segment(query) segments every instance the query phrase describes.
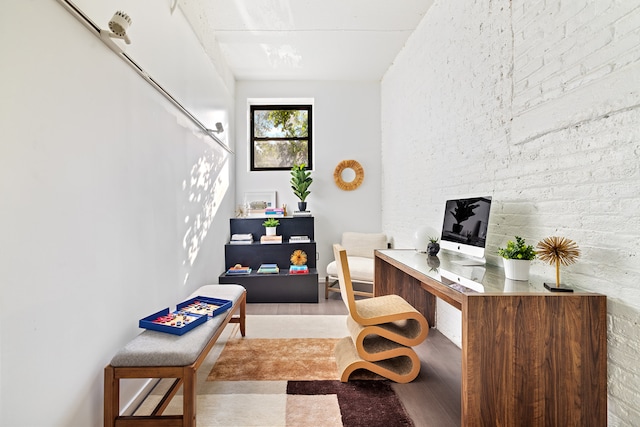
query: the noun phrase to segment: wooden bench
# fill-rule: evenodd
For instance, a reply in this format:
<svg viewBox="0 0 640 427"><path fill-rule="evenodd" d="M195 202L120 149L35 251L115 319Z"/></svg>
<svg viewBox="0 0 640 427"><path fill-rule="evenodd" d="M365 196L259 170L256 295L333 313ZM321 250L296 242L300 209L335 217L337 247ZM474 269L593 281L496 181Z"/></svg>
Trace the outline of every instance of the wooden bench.
<svg viewBox="0 0 640 427"><path fill-rule="evenodd" d="M245 337L246 303L246 290L240 285L208 285L200 288L189 297L205 296L233 301L233 307L225 313L219 315L181 336L149 330L144 331L118 351L104 371L104 427L144 426L165 427L171 426L196 427L196 372L228 323L239 323L241 335ZM176 379L149 416L123 416L119 415L120 380L124 378L174 378ZM181 385L183 389L183 415L162 415Z"/></svg>

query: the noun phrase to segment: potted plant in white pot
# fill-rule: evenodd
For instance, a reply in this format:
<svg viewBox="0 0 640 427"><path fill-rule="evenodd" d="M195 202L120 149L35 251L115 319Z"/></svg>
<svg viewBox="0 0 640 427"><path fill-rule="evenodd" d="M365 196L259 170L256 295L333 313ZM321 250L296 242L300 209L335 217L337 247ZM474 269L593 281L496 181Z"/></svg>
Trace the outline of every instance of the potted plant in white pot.
<svg viewBox="0 0 640 427"><path fill-rule="evenodd" d="M498 248L498 254L503 257L505 276L507 279L525 281L529 280L529 272L531 260L535 259L536 255L535 248L531 245L527 245L524 239L518 236L515 236L515 241L508 241L505 248Z"/></svg>
<svg viewBox="0 0 640 427"><path fill-rule="evenodd" d="M291 187L295 195L300 201L298 204L298 211L306 211L306 197L310 194L309 187L313 180L311 177L311 172L306 170L306 164L294 165L291 170Z"/></svg>
<svg viewBox="0 0 640 427"><path fill-rule="evenodd" d="M268 219L264 221L262 225L265 226L267 236L272 236L276 235L276 229L279 224L279 220L278 220L274 218L268 218Z"/></svg>

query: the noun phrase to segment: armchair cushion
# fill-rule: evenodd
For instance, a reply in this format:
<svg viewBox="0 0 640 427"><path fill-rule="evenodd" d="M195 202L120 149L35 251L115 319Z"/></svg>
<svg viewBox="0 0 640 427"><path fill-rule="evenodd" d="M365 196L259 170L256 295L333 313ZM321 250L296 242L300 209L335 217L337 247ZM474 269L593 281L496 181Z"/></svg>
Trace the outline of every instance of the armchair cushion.
<svg viewBox="0 0 640 427"><path fill-rule="evenodd" d="M374 259L370 258L354 256L348 256L351 278L355 282L373 282L374 278ZM338 272L337 265L334 259L327 267L327 276L338 277Z"/></svg>

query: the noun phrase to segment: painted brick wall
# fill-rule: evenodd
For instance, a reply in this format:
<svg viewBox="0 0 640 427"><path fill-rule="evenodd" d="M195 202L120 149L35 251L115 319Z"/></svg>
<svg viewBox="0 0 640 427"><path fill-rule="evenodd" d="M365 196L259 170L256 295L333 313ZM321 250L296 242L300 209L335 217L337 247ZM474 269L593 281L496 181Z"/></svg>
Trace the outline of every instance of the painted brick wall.
<svg viewBox="0 0 640 427"><path fill-rule="evenodd" d="M578 263L562 270L563 282L608 295L609 333L609 426L635 426L640 422L640 365L636 362L640 346L640 78L640 3L631 1L580 0L436 1L382 81L383 230L392 236L396 247L414 247L414 232L421 227L441 228L445 198L490 194L494 200L489 228L488 263L499 264L496 249L517 233L532 243L553 234L573 238L583 251ZM438 304L438 328L455 342L460 343L460 313L443 303ZM532 267L533 273L553 277L553 268L536 261Z"/></svg>

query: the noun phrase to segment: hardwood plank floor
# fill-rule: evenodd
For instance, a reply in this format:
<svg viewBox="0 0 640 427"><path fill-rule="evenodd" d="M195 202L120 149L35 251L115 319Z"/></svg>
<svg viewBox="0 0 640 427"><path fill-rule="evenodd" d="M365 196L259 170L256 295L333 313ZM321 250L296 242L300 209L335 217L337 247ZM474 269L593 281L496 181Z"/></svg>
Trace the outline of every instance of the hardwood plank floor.
<svg viewBox="0 0 640 427"><path fill-rule="evenodd" d="M437 330L432 328L426 340L415 349L421 360L421 371L419 375L413 382L406 384L393 384L394 389L417 427L455 427L460 426L461 414L461 350ZM247 304L247 315L347 315L347 310L339 293L330 293L329 298L324 299L324 285L323 281L319 285L319 302L315 304L293 304L275 303L265 304L253 303Z"/></svg>

